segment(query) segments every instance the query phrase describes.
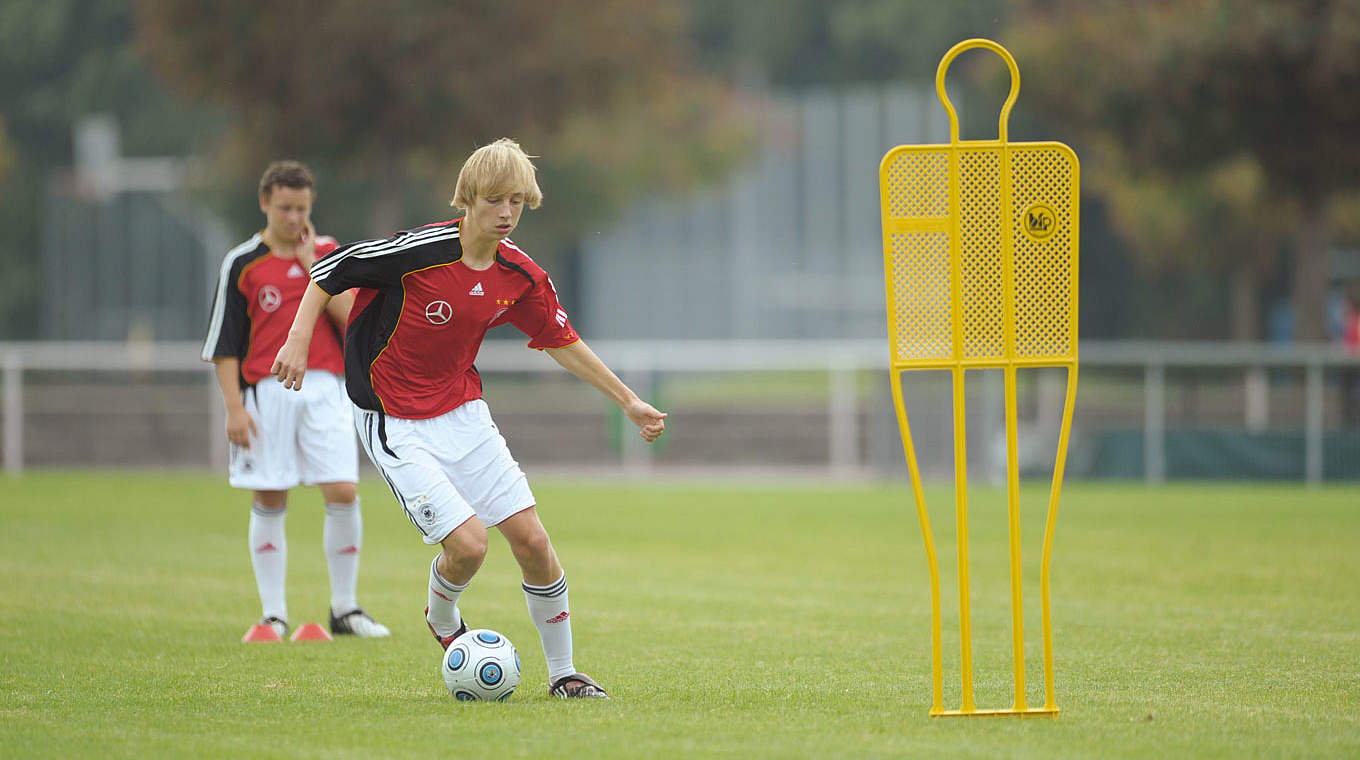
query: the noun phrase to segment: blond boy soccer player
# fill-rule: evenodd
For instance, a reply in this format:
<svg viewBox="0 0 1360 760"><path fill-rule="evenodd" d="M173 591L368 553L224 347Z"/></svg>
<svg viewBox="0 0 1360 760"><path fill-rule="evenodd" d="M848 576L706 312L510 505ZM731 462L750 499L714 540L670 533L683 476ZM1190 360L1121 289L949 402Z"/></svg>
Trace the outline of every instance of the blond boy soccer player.
<svg viewBox="0 0 1360 760"><path fill-rule="evenodd" d="M334 293L360 288L348 324L346 349L347 389L356 409L355 422L362 444L427 544L442 546L430 569L426 622L443 648L468 629L457 603L485 558L489 526L499 528L520 567L527 607L540 636L549 675L549 693L562 698L608 698L604 688L574 667L567 587L564 572L537 512L535 497L490 415L473 361L488 329L508 322L527 334L530 348L540 349L616 403L651 443L664 432L666 415L644 402L609 370L577 336L545 271L508 239L526 206L536 209L542 197L530 158L513 140L501 139L472 153L460 171L452 204L466 211L461 218L346 246L315 264L310 274L317 287L309 288L272 370L285 387L301 388L315 320Z"/></svg>
<svg viewBox="0 0 1360 760"><path fill-rule="evenodd" d="M314 197L314 181L308 169L295 161L283 161L270 164L259 182L259 204L266 218L266 228L229 252L222 263L202 359L213 362L227 411L226 434L230 443L229 484L253 491L254 499L248 531L252 563L263 612L262 622L283 638L287 633L285 522L288 490L299 485L318 485L325 500L323 539L331 585L330 627L333 633L370 637L388 637L389 631L361 610L355 598L363 528L357 491L357 454L350 409L343 387L343 353L338 331L324 320L303 361L312 368L315 381L305 394L292 394L267 380L274 356L283 343L309 281L307 271L317 258L336 248L333 238L316 239L309 217ZM353 301L353 294L342 294L329 304L329 317L341 326Z"/></svg>

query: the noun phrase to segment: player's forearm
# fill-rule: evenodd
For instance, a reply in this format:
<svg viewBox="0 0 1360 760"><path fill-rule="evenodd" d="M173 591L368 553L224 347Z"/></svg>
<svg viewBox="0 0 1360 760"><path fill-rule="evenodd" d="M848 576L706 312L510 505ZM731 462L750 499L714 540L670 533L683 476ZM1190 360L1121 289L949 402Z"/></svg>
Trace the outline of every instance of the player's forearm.
<svg viewBox="0 0 1360 760"><path fill-rule="evenodd" d="M310 283L300 303L296 314L288 334L288 341L299 340L306 344L310 343L315 325L318 319L326 309L333 297L314 283Z"/></svg>
<svg viewBox="0 0 1360 760"><path fill-rule="evenodd" d="M582 340L568 346L545 351L562 366L574 375L590 384L621 408L625 408L638 400L638 396L602 362Z"/></svg>
<svg viewBox="0 0 1360 760"><path fill-rule="evenodd" d="M228 411L244 407L242 402L239 375L239 360L234 357L217 357L213 359L215 367L215 372L225 405Z"/></svg>

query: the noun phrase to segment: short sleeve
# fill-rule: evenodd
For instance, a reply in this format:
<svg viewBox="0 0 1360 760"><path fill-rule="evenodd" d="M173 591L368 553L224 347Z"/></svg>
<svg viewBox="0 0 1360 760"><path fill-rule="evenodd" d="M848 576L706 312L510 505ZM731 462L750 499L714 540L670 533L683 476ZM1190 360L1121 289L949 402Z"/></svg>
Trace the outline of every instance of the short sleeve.
<svg viewBox="0 0 1360 760"><path fill-rule="evenodd" d="M506 315L508 321L530 338L528 347L533 349L560 348L577 342L579 338L566 312L559 302L554 286L546 273L541 270L534 273L532 289L526 296L509 309Z"/></svg>
<svg viewBox="0 0 1360 760"><path fill-rule="evenodd" d="M355 287L382 289L400 281L403 271L399 270L400 257L389 254L391 240L367 240L324 250L319 240L317 248L317 258L310 270L311 279L323 290L333 296Z"/></svg>
<svg viewBox="0 0 1360 760"><path fill-rule="evenodd" d="M233 357L244 359L247 352L250 330L250 319L247 302L236 281L241 271L240 260L224 264L220 273L209 322L209 328L200 358L207 361L220 357Z"/></svg>

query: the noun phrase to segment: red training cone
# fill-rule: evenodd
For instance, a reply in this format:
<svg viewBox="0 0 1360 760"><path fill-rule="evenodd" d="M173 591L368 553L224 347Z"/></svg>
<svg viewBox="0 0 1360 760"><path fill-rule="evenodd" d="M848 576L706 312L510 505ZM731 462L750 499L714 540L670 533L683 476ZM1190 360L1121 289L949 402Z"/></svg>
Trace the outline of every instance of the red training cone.
<svg viewBox="0 0 1360 760"><path fill-rule="evenodd" d="M309 622L302 625L291 635L290 640L295 642L302 641L332 641L332 636L318 624L313 622Z"/></svg>
<svg viewBox="0 0 1360 760"><path fill-rule="evenodd" d="M253 625L242 638L242 643L256 643L281 642L282 640L276 631L270 625L261 623Z"/></svg>

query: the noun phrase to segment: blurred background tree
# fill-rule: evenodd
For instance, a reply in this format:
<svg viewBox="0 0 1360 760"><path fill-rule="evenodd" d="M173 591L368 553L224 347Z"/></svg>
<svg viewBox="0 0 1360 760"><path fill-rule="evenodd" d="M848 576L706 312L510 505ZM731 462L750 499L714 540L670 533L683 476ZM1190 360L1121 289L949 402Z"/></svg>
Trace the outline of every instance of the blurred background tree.
<svg viewBox="0 0 1360 760"><path fill-rule="evenodd" d="M694 14L694 39L706 52L704 59L708 67L750 85L790 88L883 81L932 79L941 56L955 41L976 36L995 37L1004 29L1006 0L971 0L965 3L945 3L917 0L689 0Z"/></svg>
<svg viewBox="0 0 1360 760"><path fill-rule="evenodd" d="M1023 103L1079 146L1089 185L1111 205L1113 218L1144 264L1154 271L1200 272L1206 269L1233 279L1236 305L1260 301L1262 278L1283 251L1288 257L1295 338L1305 340L1326 339L1327 255L1336 230L1348 227L1344 200L1360 189L1360 152L1353 143L1360 128L1360 16L1360 5L1350 0L1305 0L1289 3L1177 0L1132 4L1070 0L1018 0L1006 42L1023 62ZM1234 336L1259 335L1259 316L1245 310L1235 318Z"/></svg>
<svg viewBox="0 0 1360 760"><path fill-rule="evenodd" d="M1068 0L975 0L960 4L911 0L585 0L524 4L463 0L241 2L204 8L165 0L8 0L0 15L0 338L37 337L44 193L72 161L72 126L83 116L104 111L117 117L125 154L207 157L200 191L239 234L260 223L251 190L264 162L287 155L312 163L320 181L319 226L345 240L381 234L455 213L445 205L461 158L486 140L509 133L537 154L548 199L520 240L565 281L578 243L639 197L678 192L723 177L754 151L759 110L769 93L906 80L929 83L942 53L960 39L985 35L1013 49L1025 82L1010 131L1016 139L1060 139L1075 146L1084 163L1083 332L1090 337L1261 337L1270 298L1302 304L1294 334L1307 339L1323 336L1327 248L1360 240L1360 153L1348 141L1360 132L1359 100L1346 96L1360 85L1360 4L1338 0L1117 3ZM1002 88L995 61L969 55L951 78L966 137L991 135Z"/></svg>
<svg viewBox="0 0 1360 760"><path fill-rule="evenodd" d="M1265 316L1262 306L1269 279L1278 268L1279 259L1297 215L1291 208L1274 208L1258 163L1245 156L1219 163L1198 172L1185 171L1174 178L1162 171L1136 173L1121 165L1119 151L1088 150L1089 165L1104 167L1094 176L1095 191L1108 201L1113 227L1128 240L1140 263L1154 275L1172 272L1210 275L1226 283L1227 336L1235 340L1261 340Z"/></svg>
<svg viewBox="0 0 1360 760"><path fill-rule="evenodd" d="M1136 4L1079 0L986 0L964 3L933 3L908 0L695 0L695 39L709 52L706 65L748 84L795 88L899 79L930 81L947 47L970 36L990 37L1008 46L1020 61L1024 86L1010 127L1013 139L1060 139L1073 145L1083 159L1086 201L1083 321L1088 335L1104 337L1263 337L1265 306L1276 295L1302 305L1294 334L1305 339L1325 338L1326 254L1330 243L1356 240L1360 152L1347 144L1348 135L1360 134L1356 99L1341 94L1356 91L1360 58L1360 4L1343 0L1311 0L1288 4L1241 0L1212 3L1178 0ZM1004 88L1004 68L981 53L960 58L951 77L965 137L991 137Z"/></svg>
<svg viewBox="0 0 1360 760"><path fill-rule="evenodd" d="M137 0L141 49L162 77L186 97L212 100L236 114L223 155L226 167L240 167L238 185L252 188L254 176L269 159L290 155L329 171L340 183L359 184L367 215L331 216L327 228L344 238L385 236L400 228L455 215L447 206L461 162L476 147L500 136L512 136L538 156L547 203L518 238L548 264L590 225L642 187L682 187L722 173L740 156L745 143L735 104L728 89L692 68L682 5L666 0L562 0L551 3L504 3L493 0L406 0L396 3L249 0L205 8L172 0Z"/></svg>

